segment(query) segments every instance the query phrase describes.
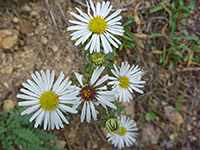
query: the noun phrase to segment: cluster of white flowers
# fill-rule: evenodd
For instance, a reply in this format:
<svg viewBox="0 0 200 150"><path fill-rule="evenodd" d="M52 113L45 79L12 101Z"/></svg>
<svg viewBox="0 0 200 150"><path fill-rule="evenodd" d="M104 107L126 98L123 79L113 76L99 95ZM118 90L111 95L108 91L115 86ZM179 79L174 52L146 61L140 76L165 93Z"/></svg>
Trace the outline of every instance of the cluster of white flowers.
<svg viewBox="0 0 200 150"><path fill-rule="evenodd" d="M54 128L59 129L64 127L63 122L69 125L69 123L65 116L69 113L75 114L79 112L76 110L80 105L82 109L80 119L83 123L85 119L89 124L92 118L96 121L98 112L95 107L102 105L107 111L107 107L114 109L118 108L112 103L117 100L121 101L128 102L132 99L133 90L139 93L144 93L141 89L145 82L141 80L142 73L138 67L139 66L132 66L126 62L122 62L121 67L114 65L114 70L111 68L112 76L107 74L101 77L101 75L105 68L104 66L97 66L91 74L86 84L82 83L83 76L75 71L75 76L81 86L72 85L72 81L69 81L69 77L64 78L65 76L62 71L55 82L55 71L46 70L46 74L42 69L39 74L36 70L35 74L31 74L33 81L28 79L27 82L22 84L23 88L19 90L24 94L17 94L17 98L24 99L27 100L18 103L19 106L30 106L22 112L21 115L34 113L30 119L30 122L35 121L34 127L36 128L43 123L43 129L53 130ZM101 3L97 2L96 8L92 0L86 2L88 9L88 14L84 13L78 8L75 9L81 14L79 15L72 12L70 13L80 21L70 20L68 21L76 25L67 28L70 31L75 30L75 32L71 34L73 40L77 39L75 45L83 44L88 40L85 50L90 49L90 53L95 52L100 52L102 44L104 53L112 52L112 48L110 42L116 49L121 42L113 36L113 34L122 36L124 32L120 22L121 16L117 16L122 10L118 10L108 16L112 8L109 1ZM132 145L132 142L135 142L135 133L131 132L137 130L136 125L133 120L126 119L126 116L121 116L121 118L115 119L107 122L108 132L107 136L109 141L120 148L124 148L125 144L128 147ZM90 12L90 7L93 12L93 16ZM112 131L112 128L116 128L116 131ZM111 85L111 88L107 87Z"/></svg>

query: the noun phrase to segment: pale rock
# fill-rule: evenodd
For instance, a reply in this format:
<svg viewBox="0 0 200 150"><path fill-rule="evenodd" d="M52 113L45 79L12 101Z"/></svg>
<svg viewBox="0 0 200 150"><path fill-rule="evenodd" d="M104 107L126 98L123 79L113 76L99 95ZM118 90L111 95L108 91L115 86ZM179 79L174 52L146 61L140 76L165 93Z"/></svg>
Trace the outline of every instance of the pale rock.
<svg viewBox="0 0 200 150"><path fill-rule="evenodd" d="M52 49L54 52L58 51L58 47L55 45L53 45Z"/></svg>
<svg viewBox="0 0 200 150"><path fill-rule="evenodd" d="M30 12L31 11L31 7L26 4L26 5L23 6L24 11Z"/></svg>
<svg viewBox="0 0 200 150"><path fill-rule="evenodd" d="M1 69L0 72L3 74L11 74L13 71L13 67L14 66L10 65L8 66L7 66Z"/></svg>
<svg viewBox="0 0 200 150"><path fill-rule="evenodd" d="M16 17L14 17L12 21L15 23L18 23L19 21L20 20Z"/></svg>
<svg viewBox="0 0 200 150"><path fill-rule="evenodd" d="M57 139L56 142L56 146L62 148L64 148L66 144L66 141Z"/></svg>
<svg viewBox="0 0 200 150"><path fill-rule="evenodd" d="M126 114L130 114L132 118L130 119L133 119L135 115L135 102L132 98L132 101L131 99L129 103L124 102L123 101L121 105L122 107L125 106L125 110ZM132 96L133 96L133 95L132 94Z"/></svg>
<svg viewBox="0 0 200 150"><path fill-rule="evenodd" d="M164 106L165 114L170 121L178 125L181 125L184 121L180 113L179 112L175 112L175 111L174 107L170 106L166 106L165 108Z"/></svg>
<svg viewBox="0 0 200 150"><path fill-rule="evenodd" d="M30 14L33 18L34 17L38 16L38 12L33 10L33 12L32 10Z"/></svg>
<svg viewBox="0 0 200 150"><path fill-rule="evenodd" d="M24 46L25 43L24 40L20 40L20 44L19 42L20 46Z"/></svg>
<svg viewBox="0 0 200 150"><path fill-rule="evenodd" d="M4 110L8 112L9 112L10 107L11 108L14 108L15 106L13 101L9 99L5 100L4 99L3 110Z"/></svg>
<svg viewBox="0 0 200 150"><path fill-rule="evenodd" d="M45 44L45 46L48 42L47 38L43 37L41 39L42 44Z"/></svg>
<svg viewBox="0 0 200 150"><path fill-rule="evenodd" d="M171 141L174 141L175 138L175 134L171 134L169 137Z"/></svg>
<svg viewBox="0 0 200 150"><path fill-rule="evenodd" d="M187 124L187 130L190 131L192 130L192 126L189 124Z"/></svg>
<svg viewBox="0 0 200 150"><path fill-rule="evenodd" d="M143 141L148 143L150 142L152 144L157 144L160 137L161 131L159 128L156 128L150 124L146 125L143 129L142 133L142 137Z"/></svg>
<svg viewBox="0 0 200 150"><path fill-rule="evenodd" d="M150 7L151 5L151 3L147 1L145 1L145 7Z"/></svg>
<svg viewBox="0 0 200 150"><path fill-rule="evenodd" d="M17 41L18 39L18 31L11 29L7 29L3 30L0 30L0 48L7 49L8 49L12 48Z"/></svg>

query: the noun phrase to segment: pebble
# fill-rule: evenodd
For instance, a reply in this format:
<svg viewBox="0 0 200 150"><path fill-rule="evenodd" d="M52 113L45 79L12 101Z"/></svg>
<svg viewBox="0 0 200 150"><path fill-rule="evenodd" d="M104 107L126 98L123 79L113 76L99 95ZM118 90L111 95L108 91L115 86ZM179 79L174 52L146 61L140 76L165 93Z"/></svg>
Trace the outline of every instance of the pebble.
<svg viewBox="0 0 200 150"><path fill-rule="evenodd" d="M20 44L19 42L20 46L24 46L25 42L22 40L20 40Z"/></svg>
<svg viewBox="0 0 200 150"><path fill-rule="evenodd" d="M13 67L14 66L10 65L8 66L7 66L1 69L0 72L3 74L11 74L13 71Z"/></svg>
<svg viewBox="0 0 200 150"><path fill-rule="evenodd" d="M66 144L66 141L57 139L56 142L56 146L62 148L64 148Z"/></svg>
<svg viewBox="0 0 200 150"><path fill-rule="evenodd" d="M12 29L7 29L3 30L0 30L0 48L7 49L8 49L12 48L17 41L18 40L18 36L17 34L18 32Z"/></svg>
<svg viewBox="0 0 200 150"><path fill-rule="evenodd" d="M23 7L24 11L30 12L31 11L31 7L27 5L24 5Z"/></svg>
<svg viewBox="0 0 200 150"><path fill-rule="evenodd" d="M170 106L166 106L164 107L165 113L165 114L170 121L178 125L181 125L184 121L182 116L179 112L175 112L174 109L174 107Z"/></svg>
<svg viewBox="0 0 200 150"><path fill-rule="evenodd" d="M170 138L171 142L172 141L175 139L175 135L173 134L171 134L169 138Z"/></svg>
<svg viewBox="0 0 200 150"><path fill-rule="evenodd" d="M11 108L14 108L15 106L13 101L9 99L5 100L4 99L3 110L4 110L8 112L9 112L10 107Z"/></svg>
<svg viewBox="0 0 200 150"><path fill-rule="evenodd" d="M42 44L45 44L45 46L48 42L47 38L43 37L41 39Z"/></svg>
<svg viewBox="0 0 200 150"><path fill-rule="evenodd" d="M39 13L38 12L33 10L30 14L33 18L34 17L38 16Z"/></svg>
<svg viewBox="0 0 200 150"><path fill-rule="evenodd" d="M53 45L52 49L54 52L58 51L58 47L55 45Z"/></svg>
<svg viewBox="0 0 200 150"><path fill-rule="evenodd" d="M20 20L16 17L14 17L12 21L15 23L18 23L19 21Z"/></svg>
<svg viewBox="0 0 200 150"><path fill-rule="evenodd" d="M192 127L190 124L187 124L187 130L190 131L191 131Z"/></svg>

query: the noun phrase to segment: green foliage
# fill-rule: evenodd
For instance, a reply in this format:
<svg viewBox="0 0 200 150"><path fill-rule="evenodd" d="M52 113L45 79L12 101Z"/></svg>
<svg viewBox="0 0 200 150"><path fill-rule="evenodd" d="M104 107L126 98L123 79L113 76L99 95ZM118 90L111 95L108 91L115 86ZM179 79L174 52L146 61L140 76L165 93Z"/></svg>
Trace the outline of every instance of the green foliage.
<svg viewBox="0 0 200 150"><path fill-rule="evenodd" d="M8 113L4 111L1 117L0 126L0 137L1 145L0 149L2 148L7 150L11 150L15 147L17 147L17 149L28 150L48 150L50 149L55 150L59 149L59 148L52 145L53 144L51 143L56 141L56 136L52 134L46 132L37 128L34 128L34 124L29 122L30 115L21 116L20 113L25 109L21 107L17 107L13 109L12 109L10 113Z"/></svg>
<svg viewBox="0 0 200 150"><path fill-rule="evenodd" d="M127 116L131 118L132 114L127 114L125 110L126 106L122 106L122 103L117 101L113 103L116 105L117 109L113 111L113 115L116 116L120 116L122 114Z"/></svg>
<svg viewBox="0 0 200 150"><path fill-rule="evenodd" d="M173 111L178 112L180 111L180 108L181 104L185 101L183 101L185 96L186 96L185 92L184 94L180 95L175 103L175 110Z"/></svg>
<svg viewBox="0 0 200 150"><path fill-rule="evenodd" d="M181 31L183 32L178 32L177 24L179 24L186 25L185 20L186 18L190 16L195 7L195 4L193 0L190 0L190 4L186 6L183 0L175 0L170 3L170 6L163 2L162 5L159 5L151 9L150 8L150 13L153 13L164 9L163 5L168 9L169 19L169 27L170 31L168 35L164 34L156 33L152 34L149 38L156 38L161 37L165 38L168 43L168 44L167 48L163 48L163 53L159 54L160 58L159 62L164 64L164 65L168 63L169 65L169 69L172 69L174 60L180 62L184 61L185 62L194 61L198 63L200 62L200 59L198 55L194 56L195 53L200 53L200 48L199 44L200 42L199 37L190 35L189 34L186 30ZM154 50L158 50L158 48L155 48L155 46L151 49Z"/></svg>
<svg viewBox="0 0 200 150"><path fill-rule="evenodd" d="M129 18L128 18L127 22L126 22L123 24L124 30L125 31L123 36L122 43L123 44L121 44L119 49L121 50L125 47L127 47L131 49L136 45L137 45L137 43L135 39L134 40L134 35L130 30L130 26L133 22L134 21L134 17L133 16Z"/></svg>
<svg viewBox="0 0 200 150"><path fill-rule="evenodd" d="M146 112L145 118L148 122L149 121L154 118L156 118L156 114L154 112L158 107L158 105L155 105L152 109L152 111L147 113Z"/></svg>
<svg viewBox="0 0 200 150"><path fill-rule="evenodd" d="M11 0L12 2L16 2L17 4L18 0Z"/></svg>

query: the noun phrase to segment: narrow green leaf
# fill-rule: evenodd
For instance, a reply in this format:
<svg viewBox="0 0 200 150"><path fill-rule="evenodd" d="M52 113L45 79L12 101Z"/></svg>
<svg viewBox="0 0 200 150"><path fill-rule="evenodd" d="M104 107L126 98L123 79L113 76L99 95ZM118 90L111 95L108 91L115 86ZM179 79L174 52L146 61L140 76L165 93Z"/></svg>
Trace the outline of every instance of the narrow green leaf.
<svg viewBox="0 0 200 150"><path fill-rule="evenodd" d="M153 8L151 8L149 12L152 13L159 11L163 9L163 6L161 5L159 5ZM165 2L164 4L163 2L162 4L166 6Z"/></svg>
<svg viewBox="0 0 200 150"><path fill-rule="evenodd" d="M190 57L190 53L186 53L188 54L184 57L184 62L187 62L188 61Z"/></svg>
<svg viewBox="0 0 200 150"><path fill-rule="evenodd" d="M190 3L189 8L192 10L196 9L195 8L195 4L194 0L190 0Z"/></svg>
<svg viewBox="0 0 200 150"><path fill-rule="evenodd" d="M155 46L153 46L152 45L151 50L157 50L159 49Z"/></svg>
<svg viewBox="0 0 200 150"><path fill-rule="evenodd" d="M169 66L170 71L173 67L173 61L170 60L169 65Z"/></svg>
<svg viewBox="0 0 200 150"><path fill-rule="evenodd" d="M150 34L149 39L156 37L166 37L166 35L165 34L155 33L151 35Z"/></svg>
<svg viewBox="0 0 200 150"><path fill-rule="evenodd" d="M123 27L128 27L134 20L134 16L131 17L127 19L129 20L123 24Z"/></svg>

